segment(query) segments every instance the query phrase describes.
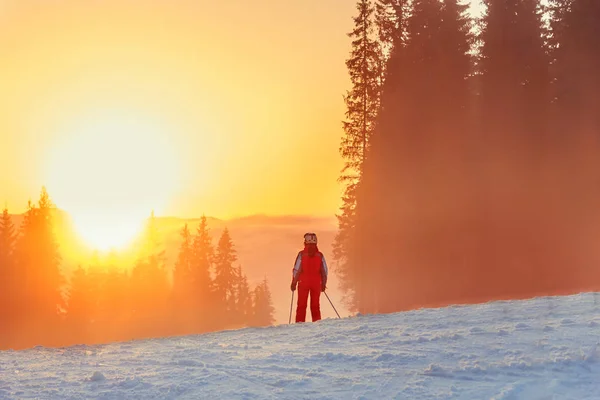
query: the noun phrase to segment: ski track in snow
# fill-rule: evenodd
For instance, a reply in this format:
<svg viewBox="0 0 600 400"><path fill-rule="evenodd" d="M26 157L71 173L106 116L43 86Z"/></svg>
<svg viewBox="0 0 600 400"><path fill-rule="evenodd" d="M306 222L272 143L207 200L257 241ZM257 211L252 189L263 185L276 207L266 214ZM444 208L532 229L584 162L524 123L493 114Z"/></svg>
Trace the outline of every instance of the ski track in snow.
<svg viewBox="0 0 600 400"><path fill-rule="evenodd" d="M45 399L216 399L482 399L499 400L530 399L535 400L600 398L600 346L600 307L596 306L595 294L581 294L576 296L539 298L526 301L510 301L435 309L426 309L397 314L364 316L297 325L247 329L190 336L54 349L37 347L29 350L0 352L0 399L40 398Z"/></svg>

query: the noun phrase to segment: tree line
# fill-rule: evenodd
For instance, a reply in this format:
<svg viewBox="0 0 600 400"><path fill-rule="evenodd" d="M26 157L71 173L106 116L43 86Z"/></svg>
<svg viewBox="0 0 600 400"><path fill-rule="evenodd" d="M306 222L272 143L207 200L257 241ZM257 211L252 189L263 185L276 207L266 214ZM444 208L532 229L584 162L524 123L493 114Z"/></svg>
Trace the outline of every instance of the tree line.
<svg viewBox="0 0 600 400"><path fill-rule="evenodd" d="M334 251L337 271L350 308L362 312L391 312L419 307L600 289L600 251L597 243L600 237L600 79L600 9L594 0L484 0L485 10L481 18L472 17L467 5L455 0L359 0L351 37L351 53L346 62L352 85L345 97L347 109L340 151L346 163L340 178L345 187Z"/></svg>
<svg viewBox="0 0 600 400"><path fill-rule="evenodd" d="M248 326L266 326L274 323L274 311L269 285L266 278L252 289L238 261L235 246L228 230L225 227L215 247L205 216L192 233L187 224L180 231L181 240L177 259L173 268L168 268L164 251L154 214L150 216L137 246L135 264L130 266L118 265L112 260L102 263L96 259L86 266L79 266L67 277L63 268L60 247L53 230L53 215L56 208L44 187L37 204L30 202L19 227L15 227L8 210L4 209L0 221L0 349L32 347L37 345L62 346L73 344L106 342L139 338L189 334Z"/></svg>

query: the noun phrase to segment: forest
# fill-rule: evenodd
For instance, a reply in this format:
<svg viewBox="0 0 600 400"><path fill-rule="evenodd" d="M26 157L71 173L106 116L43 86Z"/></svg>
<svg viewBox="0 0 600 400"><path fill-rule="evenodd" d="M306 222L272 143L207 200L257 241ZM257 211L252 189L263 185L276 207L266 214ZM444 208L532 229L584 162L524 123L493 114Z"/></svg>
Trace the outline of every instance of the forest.
<svg viewBox="0 0 600 400"><path fill-rule="evenodd" d="M250 326L268 326L274 323L272 298L267 277L252 289L237 258L234 242L225 228L215 246L205 216L195 228L183 225L180 234L180 246L175 266L166 265L164 247L152 213L148 219L139 241L135 246L135 261L133 265L123 265L116 261L100 261L99 257L89 265L81 265L68 277L62 265L61 249L56 237L53 223L56 209L46 189L42 188L38 202L29 204L20 226L16 227L7 209L3 211L0 221L0 331L0 349L17 349L40 345L45 346L104 343L144 338L183 335Z"/></svg>
<svg viewBox="0 0 600 400"><path fill-rule="evenodd" d="M345 163L340 179L346 190L338 216L339 228L334 247L336 266L349 307L362 313L383 313L426 307L579 292L600 289L600 158L600 3L590 0L484 0L482 16L473 14L468 4L455 0L360 0L357 4L353 30L349 34L353 48L346 62L352 85L345 97L347 111L340 151Z"/></svg>

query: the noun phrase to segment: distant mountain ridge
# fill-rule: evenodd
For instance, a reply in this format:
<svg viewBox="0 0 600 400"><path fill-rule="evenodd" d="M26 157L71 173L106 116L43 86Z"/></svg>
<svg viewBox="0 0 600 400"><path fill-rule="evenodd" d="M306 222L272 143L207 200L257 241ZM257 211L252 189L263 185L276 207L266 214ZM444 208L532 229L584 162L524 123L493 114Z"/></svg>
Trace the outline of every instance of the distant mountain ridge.
<svg viewBox="0 0 600 400"><path fill-rule="evenodd" d="M236 217L228 219L224 219L206 216L208 223L239 225L244 224L294 225L312 223L325 224L330 223L335 224L335 217L322 217L306 215L278 215L258 214L248 215L249 216ZM162 221L179 222L187 223L200 222L201 217L191 217L191 218L171 216L157 216L156 218Z"/></svg>
<svg viewBox="0 0 600 400"><path fill-rule="evenodd" d="M244 216L226 219L209 216L206 216L208 224L228 224L232 225L249 224L288 225L311 224L311 223L321 225L336 224L336 220L335 216L328 217L322 216L315 216L298 214L280 215L255 214ZM168 215L166 216L156 216L156 219L167 224L186 223L190 224L199 223L202 217L181 217ZM19 226L25 214L26 213L14 214L9 214L16 226ZM71 217L68 211L57 208L55 210L59 217L70 221Z"/></svg>

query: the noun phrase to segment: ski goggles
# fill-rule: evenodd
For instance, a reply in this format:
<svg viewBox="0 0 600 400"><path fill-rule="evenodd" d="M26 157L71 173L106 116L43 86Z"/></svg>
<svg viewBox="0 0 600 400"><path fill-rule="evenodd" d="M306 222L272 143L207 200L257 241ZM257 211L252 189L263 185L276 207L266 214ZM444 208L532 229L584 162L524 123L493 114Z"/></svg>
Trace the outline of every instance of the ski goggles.
<svg viewBox="0 0 600 400"><path fill-rule="evenodd" d="M317 244L317 237L315 233L306 233L304 236L304 242L307 244Z"/></svg>

